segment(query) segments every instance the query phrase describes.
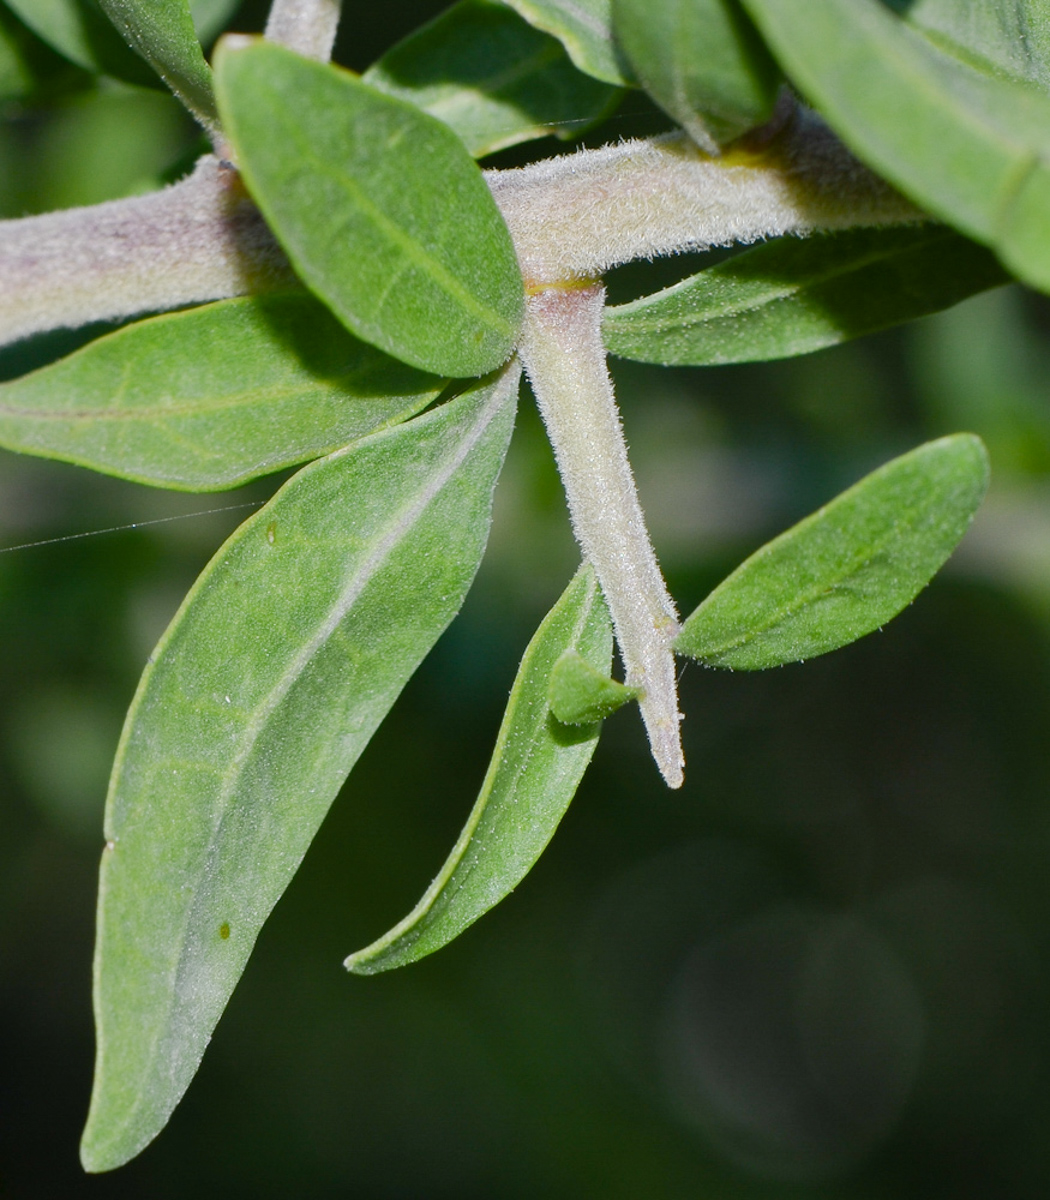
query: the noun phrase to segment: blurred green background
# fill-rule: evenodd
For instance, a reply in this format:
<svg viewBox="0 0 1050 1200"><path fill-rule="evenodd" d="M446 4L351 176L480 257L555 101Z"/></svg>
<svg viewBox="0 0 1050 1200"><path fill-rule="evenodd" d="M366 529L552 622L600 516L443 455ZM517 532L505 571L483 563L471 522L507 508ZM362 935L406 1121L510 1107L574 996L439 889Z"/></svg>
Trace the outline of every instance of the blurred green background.
<svg viewBox="0 0 1050 1200"><path fill-rule="evenodd" d="M269 922L196 1080L163 1136L132 1165L108 1177L85 1178L75 1156L92 1074L90 966L103 791L121 720L144 660L192 579L245 510L221 512L22 550L4 547L263 500L279 479L216 498L164 494L30 458L0 456L0 1197L74 1197L631 1198L771 1200L1046 1197L1050 1187L1050 301L1010 287L901 330L786 363L698 371L614 364L627 432L655 542L682 610L689 611L746 553L885 459L934 435L970 428L989 442L995 483L975 526L941 578L885 631L824 659L759 675L683 670L687 784L678 794L662 788L633 710L610 719L591 771L548 853L518 892L440 955L387 977L348 978L339 962L405 914L440 864L475 798L520 651L577 562L557 478L527 396L498 498L490 550L465 610L410 685L345 788L293 885ZM41 85L29 100L5 101L0 136L0 216L92 202L151 186L194 150L195 130L163 93L95 83L26 40ZM348 10L339 57L359 69L441 4L417 2ZM13 377L78 345L83 333L43 337L0 353L0 377ZM687 271L682 261L627 269L610 282L614 298L638 294ZM601 130L609 139L653 119L636 100ZM262 7L246 4L234 27L260 28Z"/></svg>

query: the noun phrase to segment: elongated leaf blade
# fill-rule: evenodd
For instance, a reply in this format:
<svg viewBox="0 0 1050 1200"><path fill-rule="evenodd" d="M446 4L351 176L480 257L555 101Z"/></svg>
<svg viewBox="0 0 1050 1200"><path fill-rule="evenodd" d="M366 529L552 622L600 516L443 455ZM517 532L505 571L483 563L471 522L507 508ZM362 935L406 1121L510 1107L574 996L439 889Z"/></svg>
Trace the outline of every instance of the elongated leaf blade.
<svg viewBox="0 0 1050 1200"><path fill-rule="evenodd" d="M1045 290L1050 289L1050 214L1042 202L1050 192L1050 96L1044 90L963 61L893 14L880 0L808 0L803 6L792 0L742 0L790 77L858 156L934 214L998 251L1004 262L1023 279Z"/></svg>
<svg viewBox="0 0 1050 1200"><path fill-rule="evenodd" d="M138 322L95 341L70 356L0 388L0 447L68 461L142 483L191 491L220 490L321 455L415 414L438 395L445 381L408 367L353 337L312 296L302 293L231 300Z"/></svg>
<svg viewBox="0 0 1050 1200"><path fill-rule="evenodd" d="M345 959L347 968L358 974L374 974L412 963L445 945L506 896L530 870L550 840L569 805L596 747L601 726L569 727L556 722L546 699L554 666L565 651L575 650L596 670L608 675L612 652L612 626L592 568L583 566L541 625L526 650L514 684L493 755L480 795L450 856L414 910L380 939Z"/></svg>
<svg viewBox="0 0 1050 1200"><path fill-rule="evenodd" d="M66 59L89 72L107 74L128 82L149 86L160 86L157 76L141 58L129 48L94 0L4 0L7 4L34 33Z"/></svg>
<svg viewBox="0 0 1050 1200"><path fill-rule="evenodd" d="M1050 86L1050 9L1044 0L968 0L961 4L956 0L882 0L912 25L926 33L935 44L944 46L959 57L968 58L993 70L1045 87Z"/></svg>
<svg viewBox="0 0 1050 1200"><path fill-rule="evenodd" d="M574 725L586 725L605 719L625 704L640 697L640 689L627 686L610 678L607 671L599 670L574 648L568 648L557 660L551 673L548 698L552 714L560 723Z"/></svg>
<svg viewBox="0 0 1050 1200"><path fill-rule="evenodd" d="M622 92L574 68L560 42L527 24L505 5L488 0L463 0L394 47L363 75L363 81L383 92L410 102L450 125L475 157L550 134L563 138L575 138L611 111Z"/></svg>
<svg viewBox="0 0 1050 1200"><path fill-rule="evenodd" d="M479 171L459 139L445 124L403 101L383 95L345 71L301 58L286 49L255 40L235 50L228 39L220 42L217 64L220 110L249 188L304 281L356 335L414 366L448 376L476 376L503 364L515 347L523 311L523 284L509 232Z"/></svg>
<svg viewBox="0 0 1050 1200"><path fill-rule="evenodd" d="M985 448L975 435L959 434L930 442L884 465L828 504L753 554L707 597L685 622L675 649L712 666L756 670L811 658L847 644L880 627L911 602L950 555L965 532L988 487L988 463Z"/></svg>
<svg viewBox="0 0 1050 1200"><path fill-rule="evenodd" d="M562 42L571 59L580 70L596 78L612 84L633 85L636 81L615 40L612 27L611 0L503 0L534 27L552 35Z"/></svg>
<svg viewBox="0 0 1050 1200"><path fill-rule="evenodd" d="M776 359L807 353L939 311L981 291L1008 282L1011 278L990 251L937 224L903 228L863 229L816 235L806 239L784 238L750 249L656 294L605 311L602 336L611 353L633 360L671 365L710 365Z"/></svg>
<svg viewBox="0 0 1050 1200"><path fill-rule="evenodd" d="M701 147L714 155L725 144L770 119L781 79L780 71L736 0L612 0L615 34L643 88L679 123Z"/></svg>
<svg viewBox="0 0 1050 1200"><path fill-rule="evenodd" d="M188 0L99 0L101 7L128 44L152 66L172 91L206 127L216 128L217 120L211 74L198 38Z"/></svg>
<svg viewBox="0 0 1050 1200"><path fill-rule="evenodd" d="M198 580L150 660L125 724L107 802L95 966L97 1049L95 1086L81 1157L89 1172L111 1169L135 1155L158 1133L186 1089L268 914L286 887L343 781L413 671L459 608L480 561L490 521L492 493L511 431L518 377L517 364L443 407L306 467L224 545Z"/></svg>

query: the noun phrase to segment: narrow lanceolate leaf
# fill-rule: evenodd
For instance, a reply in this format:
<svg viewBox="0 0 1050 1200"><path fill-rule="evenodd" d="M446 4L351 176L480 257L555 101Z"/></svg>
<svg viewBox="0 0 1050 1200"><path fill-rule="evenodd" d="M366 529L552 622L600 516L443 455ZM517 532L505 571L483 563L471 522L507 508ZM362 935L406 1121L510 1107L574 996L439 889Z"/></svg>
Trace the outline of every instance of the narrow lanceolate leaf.
<svg viewBox="0 0 1050 1200"><path fill-rule="evenodd" d="M143 483L192 491L219 490L318 456L415 414L438 394L445 381L408 367L353 337L314 298L304 293L224 301L188 311L141 321L95 341L68 357L0 387L0 447L68 461Z"/></svg>
<svg viewBox="0 0 1050 1200"><path fill-rule="evenodd" d="M125 42L99 7L97 0L5 0L6 5L40 38L69 61L91 72L111 75L125 81L146 86L159 84L156 74Z"/></svg>
<svg viewBox="0 0 1050 1200"><path fill-rule="evenodd" d="M684 623L675 649L712 666L753 670L811 658L847 644L880 627L911 602L950 555L967 528L987 489L988 463L985 448L975 435L959 434L925 444L878 469L824 507L757 551L713 591Z"/></svg>
<svg viewBox="0 0 1050 1200"><path fill-rule="evenodd" d="M776 240L741 253L656 294L605 311L602 334L609 351L623 358L668 365L709 365L774 359L804 354L944 309L975 293L1009 281L1010 277L990 251L937 224L901 228L863 229Z"/></svg>
<svg viewBox="0 0 1050 1200"><path fill-rule="evenodd" d="M344 965L357 974L373 974L412 963L445 945L511 892L530 870L550 840L569 805L596 747L600 725L564 726L553 717L546 697L555 665L564 652L574 650L596 671L608 675L612 651L612 628L593 570L585 566L579 571L527 647L514 684L493 755L480 795L452 852L421 900L408 916L377 941L347 958Z"/></svg>
<svg viewBox="0 0 1050 1200"><path fill-rule="evenodd" d="M1050 97L1044 88L987 70L939 45L875 0L742 0L788 74L858 156L934 214L995 249L1009 268L1036 287L1050 291Z"/></svg>
<svg viewBox="0 0 1050 1200"><path fill-rule="evenodd" d="M398 44L365 73L362 80L381 91L408 100L451 126L475 158L549 133L564 139L577 137L594 122L609 114L622 92L575 69L560 42L527 24L509 8L492 0L462 0L451 9Z"/></svg>
<svg viewBox="0 0 1050 1200"><path fill-rule="evenodd" d="M612 28L611 0L503 0L533 26L552 35L562 42L575 65L582 71L600 80L619 85L631 85L636 82L627 62L615 41Z"/></svg>
<svg viewBox="0 0 1050 1200"><path fill-rule="evenodd" d="M114 1168L138 1153L161 1130L191 1079L268 914L286 887L343 781L413 671L457 611L476 570L487 537L493 489L511 432L518 378L516 366L444 406L306 467L226 543L201 575L150 660L125 724L107 802L95 965L96 1077L81 1158L89 1172Z"/></svg>
<svg viewBox="0 0 1050 1200"><path fill-rule="evenodd" d="M172 91L205 126L215 129L217 120L210 68L204 58L188 0L99 0L100 5L127 43L153 67Z"/></svg>
<svg viewBox="0 0 1050 1200"><path fill-rule="evenodd" d="M770 119L781 78L780 72L737 0L612 0L615 34L641 85L677 121L704 150L717 155L721 146Z"/></svg>
<svg viewBox="0 0 1050 1200"><path fill-rule="evenodd" d="M572 725L587 725L608 717L625 704L640 697L639 689L627 686L610 678L607 671L603 671L594 666L574 648L569 648L559 657L551 674L548 698L552 713L559 722Z"/></svg>
<svg viewBox="0 0 1050 1200"><path fill-rule="evenodd" d="M523 286L509 232L476 166L451 128L407 102L381 94L344 70L304 59L275 44L221 41L217 61L219 103L225 126L250 190L303 280L355 334L415 367L450 376L476 376L504 363L516 344L523 308Z"/></svg>

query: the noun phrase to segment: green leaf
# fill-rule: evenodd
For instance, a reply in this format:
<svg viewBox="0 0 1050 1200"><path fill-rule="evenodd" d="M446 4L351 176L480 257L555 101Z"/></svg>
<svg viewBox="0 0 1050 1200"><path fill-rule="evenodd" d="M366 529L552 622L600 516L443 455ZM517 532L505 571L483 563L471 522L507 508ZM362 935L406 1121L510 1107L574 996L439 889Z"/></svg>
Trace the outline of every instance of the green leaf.
<svg viewBox="0 0 1050 1200"><path fill-rule="evenodd" d="M930 442L884 465L825 506L756 552L719 585L684 623L675 649L712 666L756 670L811 658L847 644L882 626L912 601L950 555L965 532L988 487L988 459L982 442L972 434L959 434Z"/></svg>
<svg viewBox="0 0 1050 1200"><path fill-rule="evenodd" d="M22 98L35 91L42 75L40 58L51 54L29 31L26 27L5 9L0 6L0 102Z"/></svg>
<svg viewBox="0 0 1050 1200"><path fill-rule="evenodd" d="M704 150L716 155L720 147L770 119L781 79L780 71L736 0L612 0L615 34L644 89L677 121Z"/></svg>
<svg viewBox="0 0 1050 1200"><path fill-rule="evenodd" d="M190 10L199 41L204 45L208 45L221 32L225 29L229 21L241 6L241 0L190 0Z"/></svg>
<svg viewBox="0 0 1050 1200"><path fill-rule="evenodd" d="M91 72L111 75L124 81L147 86L159 85L156 75L124 42L95 0L5 0L6 5L40 38L69 61Z"/></svg>
<svg viewBox="0 0 1050 1200"><path fill-rule="evenodd" d="M207 127L216 128L217 120L210 68L205 60L195 27L188 0L99 0L101 7L131 47L149 63L183 104Z"/></svg>
<svg viewBox="0 0 1050 1200"><path fill-rule="evenodd" d="M1050 9L1044 0L954 0L882 0L912 26L921 30L934 42L960 58L968 59L978 65L1047 87L1050 83Z"/></svg>
<svg viewBox="0 0 1050 1200"><path fill-rule="evenodd" d="M296 870L336 793L403 686L462 604L488 537L493 489L511 432L518 378L517 364L444 406L305 467L223 545L187 597L146 668L125 724L107 802L95 965L96 1083L81 1153L87 1171L110 1170L137 1154L162 1128L192 1078L264 921Z"/></svg>
<svg viewBox="0 0 1050 1200"><path fill-rule="evenodd" d="M220 111L250 190L303 280L356 335L414 366L448 376L476 376L504 363L515 347L523 311L523 284L509 233L477 166L449 127L406 102L379 93L344 70L307 60L263 40L232 44L221 41L216 58Z"/></svg>
<svg viewBox="0 0 1050 1200"><path fill-rule="evenodd" d="M994 247L1008 267L1033 285L1050 291L1050 211L1044 202L1050 194L1050 96L1042 89L977 67L941 48L875 0L752 0L742 0L792 80L820 110L843 140L865 161L921 205L979 241Z"/></svg>
<svg viewBox="0 0 1050 1200"><path fill-rule="evenodd" d="M596 668L573 647L563 652L555 663L551 674L548 698L550 709L557 721L571 725L588 725L608 717L625 704L640 697L640 689L627 686L610 678L607 671Z"/></svg>
<svg viewBox="0 0 1050 1200"><path fill-rule="evenodd" d="M346 968L358 974L373 974L409 964L443 947L513 890L537 861L567 810L596 747L600 729L596 723L579 729L560 725L551 714L546 697L555 665L566 650L576 650L594 670L608 674L612 653L612 628L593 570L584 565L539 627L522 659L482 790L449 858L412 912L380 939L345 959Z"/></svg>
<svg viewBox="0 0 1050 1200"><path fill-rule="evenodd" d="M766 360L808 353L949 307L976 292L1010 281L993 254L940 225L927 224L902 228L864 229L775 240L743 252L658 293L605 311L602 333L609 352L628 359L670 365L704 365Z"/></svg>
<svg viewBox="0 0 1050 1200"><path fill-rule="evenodd" d="M633 85L636 81L614 38L611 11L612 0L503 0L531 25L557 38L565 47L571 59L581 71L606 82L623 86Z"/></svg>
<svg viewBox="0 0 1050 1200"><path fill-rule="evenodd" d="M445 381L406 366L352 337L312 296L295 294L231 300L138 322L99 339L66 358L0 387L0 447L68 461L145 484L196 491L230 488L255 477L314 458L418 412L438 394Z"/></svg>
<svg viewBox="0 0 1050 1200"><path fill-rule="evenodd" d="M412 103L445 122L459 135L472 155L479 157L518 143L552 134L564 139L575 138L611 111L622 92L574 69L559 41L531 27L504 5L490 0L462 0L448 11L398 44L365 73L363 81L379 90Z"/></svg>

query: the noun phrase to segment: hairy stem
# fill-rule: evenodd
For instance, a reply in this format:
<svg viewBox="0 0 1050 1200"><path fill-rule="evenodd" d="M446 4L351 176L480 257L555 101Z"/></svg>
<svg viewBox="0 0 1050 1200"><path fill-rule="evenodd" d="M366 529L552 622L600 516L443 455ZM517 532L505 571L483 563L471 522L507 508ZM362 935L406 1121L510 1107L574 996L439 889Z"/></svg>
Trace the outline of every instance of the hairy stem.
<svg viewBox="0 0 1050 1200"><path fill-rule="evenodd" d="M592 278L614 266L637 259L792 233L922 220L923 214L855 159L817 117L800 108L774 139L757 152L730 152L716 159L708 156L683 135L620 143L553 158L519 169L485 172L487 181L511 231L526 283L537 285Z"/></svg>
<svg viewBox="0 0 1050 1200"><path fill-rule="evenodd" d="M0 223L0 345L48 329L79 326L95 320L114 319L267 289L294 280L286 259L244 190L235 171L206 155L187 179L150 195Z"/></svg>
<svg viewBox="0 0 1050 1200"><path fill-rule="evenodd" d="M285 46L307 57L326 62L331 58L341 11L341 0L273 0L265 30L265 37L269 40Z"/></svg>
<svg viewBox="0 0 1050 1200"><path fill-rule="evenodd" d="M595 569L613 620L628 685L641 689L640 707L655 759L668 785L677 789L683 781L675 664L671 646L680 626L652 549L630 467L601 337L601 322L605 292L600 284L577 288L550 288L528 297L521 355L552 443L567 496L574 531L584 553Z"/></svg>
<svg viewBox="0 0 1050 1200"><path fill-rule="evenodd" d="M553 158L526 168L486 172L487 181L511 231L526 282L540 286L594 278L613 265L639 258L789 233L920 220L923 214L857 162L814 116L803 111L761 152L709 158L685 139L676 137L630 142ZM35 332L261 290L291 278L287 262L232 171L205 157L192 177L153 195L0 223L0 345ZM338 15L334 0L296 0L305 9Z"/></svg>

